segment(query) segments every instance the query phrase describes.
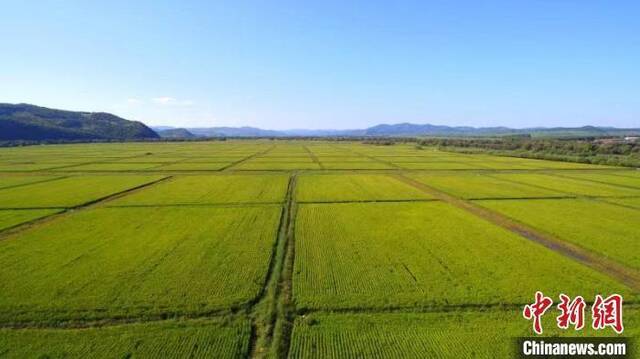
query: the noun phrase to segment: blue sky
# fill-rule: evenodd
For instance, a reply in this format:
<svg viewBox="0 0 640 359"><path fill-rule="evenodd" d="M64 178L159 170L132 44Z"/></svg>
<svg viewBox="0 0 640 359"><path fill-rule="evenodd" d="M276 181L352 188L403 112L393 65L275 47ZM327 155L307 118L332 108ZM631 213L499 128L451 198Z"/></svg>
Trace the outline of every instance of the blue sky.
<svg viewBox="0 0 640 359"><path fill-rule="evenodd" d="M628 127L640 125L640 1L549 0L545 1L241 1L6 1L2 2L0 74L0 102L24 102L58 108L109 112L152 125L196 126L255 126L274 129L297 128L360 128L381 123L406 122L482 126L572 126L589 124Z"/></svg>

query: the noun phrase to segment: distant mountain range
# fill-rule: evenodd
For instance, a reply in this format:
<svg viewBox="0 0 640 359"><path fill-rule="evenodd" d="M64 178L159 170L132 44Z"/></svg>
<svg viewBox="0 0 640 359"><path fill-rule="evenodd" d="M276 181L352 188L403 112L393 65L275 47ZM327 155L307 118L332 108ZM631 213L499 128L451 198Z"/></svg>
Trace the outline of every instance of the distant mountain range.
<svg viewBox="0 0 640 359"><path fill-rule="evenodd" d="M327 136L340 137L402 137L437 136L448 137L481 136L530 135L536 137L593 137L616 136L640 136L640 128L621 129L610 127L600 127L588 126L571 128L567 127L514 129L505 127L454 127L438 125L402 123L396 124L382 124L364 129L342 130L313 130L303 129L281 130L268 130L252 127L175 128L168 126L162 126L150 128L140 122L127 120L108 113L96 112L81 112L52 109L26 104L0 104L0 141L9 141L24 140L28 141L65 140L133 140L166 138L167 139L183 139L209 137L319 137Z"/></svg>
<svg viewBox="0 0 640 359"><path fill-rule="evenodd" d="M183 130L198 137L319 137L327 136L356 137L401 137L434 136L450 137L485 136L528 135L535 137L593 137L616 136L635 136L640 135L640 128L619 129L621 128L588 126L578 127L563 127L545 128L541 127L518 129L503 127L469 127L465 126L455 127L440 125L400 123L398 124L382 124L364 129L342 130L310 130L304 129L282 130L268 130L252 127L221 127L199 128L187 128ZM164 126L152 128L162 135L163 131L174 128Z"/></svg>
<svg viewBox="0 0 640 359"><path fill-rule="evenodd" d="M155 132L141 122L129 121L108 113L94 112L80 112L51 109L27 104L0 104L0 141L26 140L31 141L58 140L127 140L160 138Z"/></svg>

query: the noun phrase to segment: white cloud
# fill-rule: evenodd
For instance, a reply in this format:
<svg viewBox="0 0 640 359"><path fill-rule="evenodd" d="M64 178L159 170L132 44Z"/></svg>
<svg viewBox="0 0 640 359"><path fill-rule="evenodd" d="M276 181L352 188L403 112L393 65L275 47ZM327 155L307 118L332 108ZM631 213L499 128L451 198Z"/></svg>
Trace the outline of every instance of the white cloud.
<svg viewBox="0 0 640 359"><path fill-rule="evenodd" d="M190 100L179 100L175 98L167 96L160 96L162 97L157 97L152 99L152 103L153 102L160 105L167 106L190 106L194 104L194 102Z"/></svg>

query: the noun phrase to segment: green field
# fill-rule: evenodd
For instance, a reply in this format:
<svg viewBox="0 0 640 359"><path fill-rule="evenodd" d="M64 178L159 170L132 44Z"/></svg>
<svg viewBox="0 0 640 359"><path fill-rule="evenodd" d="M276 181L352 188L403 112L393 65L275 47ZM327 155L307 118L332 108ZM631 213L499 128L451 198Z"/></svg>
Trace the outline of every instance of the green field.
<svg viewBox="0 0 640 359"><path fill-rule="evenodd" d="M0 275L0 321L23 320L27 321L149 316L177 313L199 313L239 306L255 297L264 283L267 267L269 263L280 211L278 205L246 208L225 208L161 207L149 209L129 208L105 208L88 210L26 231L19 236L0 241L0 262L4 265Z"/></svg>
<svg viewBox="0 0 640 359"><path fill-rule="evenodd" d="M299 308L420 307L496 304L522 304L537 289L556 294L562 292L592 296L598 291L616 291L630 293L627 289L599 274L545 249L489 224L447 204L433 202L429 203L324 204L300 205L296 227L296 258L293 282L295 299ZM553 262L555 266L536 272L530 270L540 263Z"/></svg>
<svg viewBox="0 0 640 359"><path fill-rule="evenodd" d="M68 177L52 181L37 183L26 186L15 187L0 190L0 208L31 208L54 207L72 207L81 205L124 191L137 187L162 178L161 176L149 176L123 175L118 177L108 176L88 176Z"/></svg>
<svg viewBox="0 0 640 359"><path fill-rule="evenodd" d="M533 335L529 323L512 319L522 314L515 311L475 312L372 314L313 314L298 318L295 324L289 358L361 358L365 357L386 358L414 358L437 357L460 358L472 357L491 358L507 358L516 356L514 338ZM589 328L577 332L572 330L565 333L555 328L552 317L544 317L543 327L550 335L569 336L593 336L604 335ZM636 337L640 334L640 313L636 310L627 312L629 320L627 324L630 328L628 335Z"/></svg>
<svg viewBox="0 0 640 359"><path fill-rule="evenodd" d="M189 358L235 358L247 356L251 323L247 320L237 320L222 322L218 320L206 321L172 321L160 323L121 325L97 328L56 330L52 329L22 329L14 330L0 329L0 356L8 358L80 357L91 357L100 356L116 358L138 357Z"/></svg>
<svg viewBox="0 0 640 359"><path fill-rule="evenodd" d="M384 175L375 174L365 175L341 174L343 175L303 175L299 177L297 185L296 200L300 202L372 201L393 200L411 200L428 199L432 197L391 177Z"/></svg>
<svg viewBox="0 0 640 359"><path fill-rule="evenodd" d="M175 177L170 180L143 191L122 198L111 202L111 205L164 205L187 204L253 203L283 202L287 187L288 177L284 175L221 175L219 176L189 176Z"/></svg>
<svg viewBox="0 0 640 359"><path fill-rule="evenodd" d="M623 294L625 337L637 338L640 333L640 173L630 169L552 161L449 152L407 144L380 146L346 141L242 140L210 141L67 144L0 148L0 358L123 357L337 358L510 357L515 337L531 335L531 322L522 318L522 306L532 302L538 289L558 302L558 294L582 295L588 303L586 320L595 295ZM574 332L555 329L555 313L545 315L545 336L619 336L611 330Z"/></svg>
<svg viewBox="0 0 640 359"><path fill-rule="evenodd" d="M480 205L497 211L524 223L529 224L545 232L551 233L559 238L576 244L590 250L597 252L634 268L640 269L640 232L638 226L640 222L640 212L602 202L569 199L555 200L524 201L514 200L488 201L478 201ZM564 217L572 221L557 220Z"/></svg>

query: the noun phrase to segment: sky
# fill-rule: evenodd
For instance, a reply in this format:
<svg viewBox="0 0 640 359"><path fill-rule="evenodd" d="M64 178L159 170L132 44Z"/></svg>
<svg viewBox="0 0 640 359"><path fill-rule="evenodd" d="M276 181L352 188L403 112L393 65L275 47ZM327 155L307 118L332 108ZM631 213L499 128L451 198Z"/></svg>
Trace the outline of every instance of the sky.
<svg viewBox="0 0 640 359"><path fill-rule="evenodd" d="M173 1L41 1L1 0L0 102L33 104L62 109L109 112L150 125L184 127L251 126L272 129L310 128L317 129L363 128L377 124L406 122L450 125L527 127L592 125L640 128L640 1L568 0L523 1Z"/></svg>

